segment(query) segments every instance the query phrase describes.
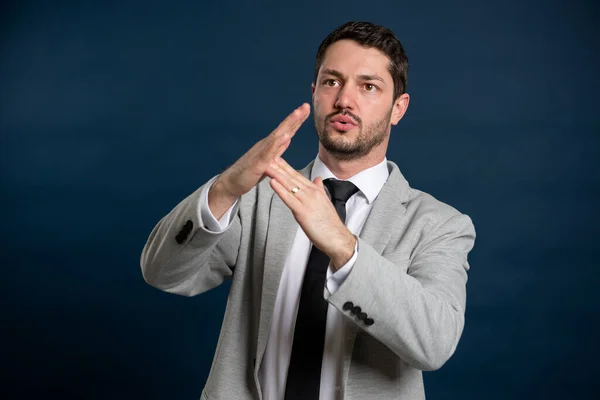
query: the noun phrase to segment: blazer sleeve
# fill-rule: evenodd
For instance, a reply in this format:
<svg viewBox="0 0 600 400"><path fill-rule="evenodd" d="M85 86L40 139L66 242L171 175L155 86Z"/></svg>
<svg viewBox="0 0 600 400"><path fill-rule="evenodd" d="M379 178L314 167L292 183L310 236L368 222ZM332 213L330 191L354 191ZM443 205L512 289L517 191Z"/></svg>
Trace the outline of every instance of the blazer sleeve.
<svg viewBox="0 0 600 400"><path fill-rule="evenodd" d="M224 280L232 275L236 262L240 245L242 228L238 211L240 200L236 203L229 226L221 232L213 232L204 226L199 204L204 193L218 176L216 176L182 201L171 211L159 221L150 234L142 251L140 262L143 276L148 284L164 291L186 296L193 296L207 291L221 284Z"/></svg>
<svg viewBox="0 0 600 400"><path fill-rule="evenodd" d="M368 333L388 347L408 364L420 370L434 370L439 368L453 355L463 330L466 301L466 288L468 265L467 255L474 245L475 231L471 220L467 215L458 214L437 225L416 247L413 257L399 262L404 265L398 265L376 252L370 244L358 238L358 256L352 271L334 294L329 294L328 301ZM362 321L349 311L351 306L359 306L364 314ZM370 325L364 323L368 318Z"/></svg>

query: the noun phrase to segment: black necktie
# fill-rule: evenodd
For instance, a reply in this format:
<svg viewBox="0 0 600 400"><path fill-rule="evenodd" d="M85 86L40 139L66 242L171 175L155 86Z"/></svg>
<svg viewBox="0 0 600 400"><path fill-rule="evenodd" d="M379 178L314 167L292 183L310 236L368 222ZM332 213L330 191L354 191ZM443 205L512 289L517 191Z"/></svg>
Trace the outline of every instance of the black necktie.
<svg viewBox="0 0 600 400"><path fill-rule="evenodd" d="M328 265L331 260L313 244L304 276L294 334L293 343L286 385L285 400L318 400L319 395L321 372L325 337L328 303L324 298L325 279ZM331 195L331 199L338 214L345 224L346 212L346 201L359 190L352 182L333 179L328 179L323 182Z"/></svg>

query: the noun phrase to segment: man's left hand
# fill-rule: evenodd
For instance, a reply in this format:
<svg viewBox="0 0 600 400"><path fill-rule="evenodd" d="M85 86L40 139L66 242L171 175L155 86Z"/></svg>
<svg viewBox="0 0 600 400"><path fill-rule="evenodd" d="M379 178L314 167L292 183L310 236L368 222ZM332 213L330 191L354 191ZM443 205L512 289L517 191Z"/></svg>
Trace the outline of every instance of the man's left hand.
<svg viewBox="0 0 600 400"><path fill-rule="evenodd" d="M311 242L331 258L333 270L337 270L349 261L353 256L356 243L356 238L347 228L341 220L325 190L322 179L318 176L313 182L303 176L280 157L276 157L265 172L271 179L270 185L284 203L289 207L297 221ZM295 194L291 191L295 186L299 189Z"/></svg>

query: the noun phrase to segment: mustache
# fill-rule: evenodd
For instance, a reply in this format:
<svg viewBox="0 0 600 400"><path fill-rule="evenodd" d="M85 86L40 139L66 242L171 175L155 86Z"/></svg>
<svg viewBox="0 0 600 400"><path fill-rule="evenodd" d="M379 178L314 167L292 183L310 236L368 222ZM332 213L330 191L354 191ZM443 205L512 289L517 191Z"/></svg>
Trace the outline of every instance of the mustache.
<svg viewBox="0 0 600 400"><path fill-rule="evenodd" d="M362 120L356 115L345 109L344 110L335 112L330 114L325 117L325 122L329 122L331 118L332 118L338 115L346 116L350 116L357 124L357 125L362 126Z"/></svg>

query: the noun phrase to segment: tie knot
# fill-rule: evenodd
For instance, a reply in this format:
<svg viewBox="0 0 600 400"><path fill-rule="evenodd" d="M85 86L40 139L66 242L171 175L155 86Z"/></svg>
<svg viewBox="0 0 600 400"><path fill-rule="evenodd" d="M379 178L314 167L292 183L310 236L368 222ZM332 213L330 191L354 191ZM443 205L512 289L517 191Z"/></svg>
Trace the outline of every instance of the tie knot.
<svg viewBox="0 0 600 400"><path fill-rule="evenodd" d="M332 178L324 180L324 184L328 189L331 195L332 199L336 199L345 203L350 197L359 191L359 190L352 182L339 180Z"/></svg>

